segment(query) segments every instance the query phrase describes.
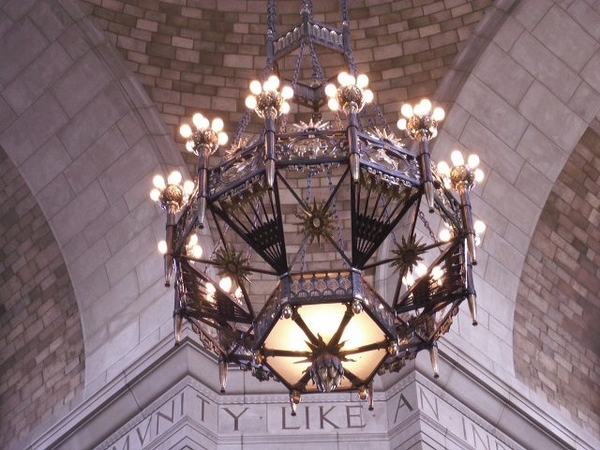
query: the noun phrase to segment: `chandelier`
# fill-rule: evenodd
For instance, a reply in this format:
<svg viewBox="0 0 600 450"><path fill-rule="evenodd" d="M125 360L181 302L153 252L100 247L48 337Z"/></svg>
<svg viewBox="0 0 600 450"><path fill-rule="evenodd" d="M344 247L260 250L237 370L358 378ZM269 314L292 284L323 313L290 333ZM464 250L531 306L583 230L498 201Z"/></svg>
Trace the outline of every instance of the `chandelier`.
<svg viewBox="0 0 600 450"><path fill-rule="evenodd" d="M166 239L158 244L164 256L166 286L175 285L174 338L179 344L184 320L188 321L206 348L218 357L221 391L225 392L228 366L238 366L260 380L279 380L289 391L293 415L302 394L316 392L355 391L373 407L373 378L378 374L398 371L420 351L428 350L437 377L437 341L449 329L460 305L466 298L473 324L477 321L472 269L476 262L476 246L484 224L473 221L469 193L482 176L476 154L465 160L459 151L452 152L452 166L442 162L436 165L430 160L429 143L435 136L445 111L425 99L414 105L402 105L398 134L416 143L408 149L392 131L374 101L367 76L358 72L351 53L347 0L341 1L342 29L313 21L311 1L302 2L299 25L282 34L276 34L276 1L267 0L266 66L261 80L252 80L246 110L230 147L222 119L210 120L199 113L180 128L187 150L197 156L197 174L194 180L183 182L180 172L156 176L151 197L167 212ZM323 52L329 60L339 57L347 69L336 77L326 78L318 55ZM247 128L254 114L262 121L262 133L248 138ZM211 165L210 160L220 147L225 149L222 161ZM382 270L393 275L376 282L376 274ZM293 99L296 124L288 124ZM435 221L441 230L438 238L430 223ZM199 243L212 240L212 250Z"/></svg>

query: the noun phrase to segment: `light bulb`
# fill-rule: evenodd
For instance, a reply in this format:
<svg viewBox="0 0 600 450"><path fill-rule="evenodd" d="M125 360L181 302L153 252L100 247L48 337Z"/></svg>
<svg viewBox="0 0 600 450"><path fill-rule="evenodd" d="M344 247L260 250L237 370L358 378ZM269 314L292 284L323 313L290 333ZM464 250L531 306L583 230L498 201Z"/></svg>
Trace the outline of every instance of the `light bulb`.
<svg viewBox="0 0 600 450"><path fill-rule="evenodd" d="M481 183L484 179L484 173L480 168L476 169L474 174L475 176L475 180L477 183Z"/></svg>
<svg viewBox="0 0 600 450"><path fill-rule="evenodd" d="M255 96L251 95L246 98L245 103L246 107L250 109L256 109L257 105L257 101Z"/></svg>
<svg viewBox="0 0 600 450"><path fill-rule="evenodd" d="M404 118L400 118L397 123L397 127L401 130L406 130L407 126L407 120Z"/></svg>
<svg viewBox="0 0 600 450"><path fill-rule="evenodd" d="M405 104L403 104L400 111L403 116L408 119L409 117L410 119L413 115L413 109L411 105L407 103Z"/></svg>
<svg viewBox="0 0 600 450"><path fill-rule="evenodd" d="M412 274L408 273L402 279L403 284L404 284L408 287L412 286L414 283L414 276L413 278Z"/></svg>
<svg viewBox="0 0 600 450"><path fill-rule="evenodd" d="M426 266L422 263L419 262L416 267L415 266L414 273L418 276L416 277L421 277L427 273L427 266Z"/></svg>
<svg viewBox="0 0 600 450"><path fill-rule="evenodd" d="M365 74L359 74L356 80L356 85L360 88L365 88L368 86L369 82L368 76Z"/></svg>
<svg viewBox="0 0 600 450"><path fill-rule="evenodd" d="M266 91L272 91L276 90L279 86L280 81L278 77L275 75L271 75L263 85L263 90Z"/></svg>
<svg viewBox="0 0 600 450"><path fill-rule="evenodd" d="M185 148L186 146L187 151L192 152L192 153L195 152L195 145L193 141L194 140L188 140L186 143Z"/></svg>
<svg viewBox="0 0 600 450"><path fill-rule="evenodd" d="M447 242L451 240L452 236L452 235L451 231L447 228L442 228L439 233L439 239L443 242Z"/></svg>
<svg viewBox="0 0 600 450"><path fill-rule="evenodd" d="M348 75L348 77L346 79L346 86L356 85L356 78L352 75Z"/></svg>
<svg viewBox="0 0 600 450"><path fill-rule="evenodd" d="M328 104L329 108L333 111L337 111L339 108L339 104L336 98L330 98L328 102Z"/></svg>
<svg viewBox="0 0 600 450"><path fill-rule="evenodd" d="M291 86L287 86L287 85L283 87L281 93L282 97L287 100L292 98L294 94L293 88Z"/></svg>
<svg viewBox="0 0 600 450"><path fill-rule="evenodd" d="M168 250L168 247L166 241L162 240L158 242L158 251L162 254L166 254Z"/></svg>
<svg viewBox="0 0 600 450"><path fill-rule="evenodd" d="M286 114L289 113L290 109L290 104L287 102L283 102L280 109L282 114Z"/></svg>
<svg viewBox="0 0 600 450"><path fill-rule="evenodd" d="M197 244L198 242L198 238L197 234L193 233L194 234L191 234L188 240L188 244L189 246L193 246Z"/></svg>
<svg viewBox="0 0 600 450"><path fill-rule="evenodd" d="M331 83L327 85L326 84L325 91L326 95L331 98L334 98L337 94L337 89L335 85Z"/></svg>
<svg viewBox="0 0 600 450"><path fill-rule="evenodd" d="M337 77L338 83L342 86L347 86L347 79L349 76L349 74L347 72L343 71L339 73Z"/></svg>
<svg viewBox="0 0 600 450"><path fill-rule="evenodd" d="M254 80L250 83L249 88L252 94L257 95L259 95L262 91L262 87L260 81L256 80Z"/></svg>
<svg viewBox="0 0 600 450"><path fill-rule="evenodd" d="M413 111L414 115L418 116L419 117L423 117L424 115L423 111L423 107L420 102L419 104L414 105Z"/></svg>
<svg viewBox="0 0 600 450"><path fill-rule="evenodd" d="M227 134L223 132L219 132L218 135L218 145L223 146L227 144L228 140L228 136Z"/></svg>
<svg viewBox="0 0 600 450"><path fill-rule="evenodd" d="M164 178L160 175L155 175L153 178L153 184L157 189L161 190L165 189L166 186Z"/></svg>
<svg viewBox="0 0 600 450"><path fill-rule="evenodd" d="M169 185L177 185L181 182L182 178L181 172L177 171L173 171L168 177L167 181Z"/></svg>
<svg viewBox="0 0 600 450"><path fill-rule="evenodd" d="M431 274L433 279L437 281L438 280L444 275L444 270L439 266L435 266L432 270Z"/></svg>
<svg viewBox="0 0 600 450"><path fill-rule="evenodd" d="M480 163L480 159L478 155L476 154L470 154L467 160L467 165L472 169L476 168L479 164Z"/></svg>
<svg viewBox="0 0 600 450"><path fill-rule="evenodd" d="M209 120L201 114L197 113L192 116L192 120L194 124L198 130L204 130L208 128L209 126Z"/></svg>
<svg viewBox="0 0 600 450"><path fill-rule="evenodd" d="M484 222L480 220L476 220L473 225L474 227L475 232L480 235L484 233L486 229L486 226Z"/></svg>
<svg viewBox="0 0 600 450"><path fill-rule="evenodd" d="M374 95L372 91L367 89L367 90L364 91L363 95L363 99L365 103L370 103L373 101Z"/></svg>
<svg viewBox="0 0 600 450"><path fill-rule="evenodd" d="M218 117L217 117L215 118L214 118L211 124L211 129L216 133L218 133L222 131L224 127L224 123L222 119Z"/></svg>
<svg viewBox="0 0 600 450"><path fill-rule="evenodd" d="M233 284L232 280L230 277L226 276L227 277L223 277L219 282L219 285L222 290L226 292L230 292L231 289Z"/></svg>
<svg viewBox="0 0 600 450"><path fill-rule="evenodd" d="M183 187L184 193L189 196L190 195L194 192L195 186L194 182L190 180L188 180L184 182Z"/></svg>
<svg viewBox="0 0 600 450"><path fill-rule="evenodd" d="M191 137L192 135L192 131L191 127L187 124L182 124L180 127L179 131L181 136L186 139Z"/></svg>
<svg viewBox="0 0 600 450"><path fill-rule="evenodd" d="M433 119L438 122L442 121L445 117L445 113L444 109L440 107L436 107L433 111L432 116Z"/></svg>
<svg viewBox="0 0 600 450"><path fill-rule="evenodd" d="M243 291L242 291L241 287L238 286L234 293L234 295L237 299L241 299L243 295Z"/></svg>
<svg viewBox="0 0 600 450"><path fill-rule="evenodd" d="M193 258L199 259L201 258L203 254L203 250L201 246L199 245L193 245L191 248L191 254Z"/></svg>
<svg viewBox="0 0 600 450"><path fill-rule="evenodd" d="M437 165L437 170L439 174L448 177L450 174L450 168L448 164L444 161L440 161Z"/></svg>
<svg viewBox="0 0 600 450"><path fill-rule="evenodd" d="M155 202L159 201L161 195L161 191L159 191L159 190L155 188L150 191L150 198Z"/></svg>
<svg viewBox="0 0 600 450"><path fill-rule="evenodd" d="M453 150L451 154L451 160L453 165L456 166L460 166L464 165L464 158L460 150Z"/></svg>
<svg viewBox="0 0 600 450"><path fill-rule="evenodd" d="M426 99L422 99L420 103L420 106L422 110L422 114L423 116L428 115L431 111L432 106L431 101L425 98Z"/></svg>
<svg viewBox="0 0 600 450"><path fill-rule="evenodd" d="M206 286L206 290L209 295L214 295L215 291L216 293L216 289L215 287L212 283L208 282L205 286Z"/></svg>

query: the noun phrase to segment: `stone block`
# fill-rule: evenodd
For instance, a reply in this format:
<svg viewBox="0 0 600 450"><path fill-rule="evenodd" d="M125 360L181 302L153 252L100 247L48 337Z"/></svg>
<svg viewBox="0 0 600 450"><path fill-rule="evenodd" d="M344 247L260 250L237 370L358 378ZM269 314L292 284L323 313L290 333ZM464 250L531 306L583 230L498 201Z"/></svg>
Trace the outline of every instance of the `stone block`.
<svg viewBox="0 0 600 450"><path fill-rule="evenodd" d="M595 11L592 6L583 0L576 0L569 5L567 12L583 29L598 41L600 41L600 27L597 26L600 22L600 10Z"/></svg>
<svg viewBox="0 0 600 450"><path fill-rule="evenodd" d="M90 277L99 267L103 267L104 263L109 259L111 254L105 239L98 239L95 243L88 248L85 252L70 264L70 275L75 285ZM87 294L86 294L81 298L87 298Z"/></svg>
<svg viewBox="0 0 600 450"><path fill-rule="evenodd" d="M542 19L533 31L533 35L538 38L541 42L570 67L575 71L579 71L585 65L600 46L592 37L559 6L554 5Z"/></svg>
<svg viewBox="0 0 600 450"><path fill-rule="evenodd" d="M600 93L600 51L598 51L589 61L582 70L581 75L584 79L590 86L596 90L596 93Z"/></svg>
<svg viewBox="0 0 600 450"><path fill-rule="evenodd" d="M525 163L523 166L521 171L518 176L515 186L524 193L541 208L543 208L549 195L553 185L552 181L546 177L537 170L529 163Z"/></svg>
<svg viewBox="0 0 600 450"><path fill-rule="evenodd" d="M523 115L543 133L555 142L560 148L569 153L581 136L587 127L586 123L578 117L549 90L540 83L536 81L527 92L520 104L518 109ZM560 126L557 126L557 118L560 118Z"/></svg>
<svg viewBox="0 0 600 450"><path fill-rule="evenodd" d="M53 87L53 91L61 105L70 117L73 117L98 94L106 87L111 80L112 76L104 61L101 60L95 52L90 51L69 70Z"/></svg>
<svg viewBox="0 0 600 450"><path fill-rule="evenodd" d="M508 145L509 147L514 148L520 139L527 126L526 120L508 103L476 77L470 77L465 84L456 101L464 109L472 115L478 118L480 122Z"/></svg>
<svg viewBox="0 0 600 450"><path fill-rule="evenodd" d="M519 249L515 247L509 242L492 230L486 230L485 235L485 250L496 260L515 275L520 276L525 257L526 248Z"/></svg>
<svg viewBox="0 0 600 450"><path fill-rule="evenodd" d="M129 242L118 251L106 264L106 269L111 286L115 286L123 277L133 271L137 265L149 257L155 257L156 246L151 243L155 242L151 229L147 227L139 233Z"/></svg>
<svg viewBox="0 0 600 450"><path fill-rule="evenodd" d="M106 235L107 242L112 254L117 252L124 245L132 239L147 226L148 223L155 217L156 213L153 203L151 200L141 203L125 217L119 222L113 225Z"/></svg>
<svg viewBox="0 0 600 450"><path fill-rule="evenodd" d="M59 211L50 219L50 223L59 244L65 244L74 236L85 228L90 222L94 220L108 208L108 203L105 195L99 183L94 182L78 195L74 198L63 208Z"/></svg>
<svg viewBox="0 0 600 450"><path fill-rule="evenodd" d="M57 39L62 33L68 27L73 23L73 21L69 14L56 2L38 2L35 8L31 9L29 16L46 37L51 42Z"/></svg>
<svg viewBox="0 0 600 450"><path fill-rule="evenodd" d="M35 61L26 68L14 81L9 84L3 92L3 96L18 114L22 113L38 98L43 94L46 89L50 86L65 72L72 62L69 56L59 43L54 43L42 52Z"/></svg>
<svg viewBox="0 0 600 450"><path fill-rule="evenodd" d="M538 0L532 1L518 2L515 6L512 16L528 30L532 31L535 27L553 5L554 4L553 0Z"/></svg>
<svg viewBox="0 0 600 450"><path fill-rule="evenodd" d="M529 125L517 147L517 152L550 180L555 180L558 176L567 159L567 154L534 126Z"/></svg>
<svg viewBox="0 0 600 450"><path fill-rule="evenodd" d="M37 57L47 46L48 42L36 26L29 19L24 19L15 23L11 29L5 33L2 39L0 39L0 82L7 84L11 81Z"/></svg>
<svg viewBox="0 0 600 450"><path fill-rule="evenodd" d="M563 101L566 102L573 94L581 82L579 76L566 64L558 57L548 50L546 46L529 33L523 33L511 50L510 54L517 61L530 73ZM532 59L532 55L537 56Z"/></svg>
<svg viewBox="0 0 600 450"><path fill-rule="evenodd" d="M61 142L54 136L53 136L37 151L26 161L22 165L20 169L24 177L27 181L31 190L34 194L38 192L62 172L71 163L71 159Z"/></svg>

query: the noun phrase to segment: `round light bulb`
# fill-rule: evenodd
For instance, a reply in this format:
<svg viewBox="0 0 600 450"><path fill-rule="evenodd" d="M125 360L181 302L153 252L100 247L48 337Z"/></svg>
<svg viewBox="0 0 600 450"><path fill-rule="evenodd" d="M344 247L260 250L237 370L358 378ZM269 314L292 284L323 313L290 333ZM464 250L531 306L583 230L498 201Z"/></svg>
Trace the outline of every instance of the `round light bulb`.
<svg viewBox="0 0 600 450"><path fill-rule="evenodd" d="M246 107L250 109L256 109L257 105L257 101L255 96L251 95L246 98L245 103Z"/></svg>
<svg viewBox="0 0 600 450"><path fill-rule="evenodd" d="M211 128L214 132L218 133L222 131L224 127L224 122L221 118L215 117L217 118L214 118L211 124Z"/></svg>
<svg viewBox="0 0 600 450"><path fill-rule="evenodd" d="M413 115L413 109L411 105L407 103L405 104L403 104L400 111L403 116L408 119L409 117L410 119Z"/></svg>
<svg viewBox="0 0 600 450"><path fill-rule="evenodd" d="M185 145L187 151L192 152L192 153L195 152L195 145L193 141L194 140L188 140Z"/></svg>
<svg viewBox="0 0 600 450"><path fill-rule="evenodd" d="M437 281L438 280L443 276L444 272L444 270L439 266L435 266L432 270L431 274L433 279Z"/></svg>
<svg viewBox="0 0 600 450"><path fill-rule="evenodd" d="M204 130L208 128L209 126L209 120L201 114L197 113L192 116L192 120L194 124L198 130Z"/></svg>
<svg viewBox="0 0 600 450"><path fill-rule="evenodd" d="M181 172L177 171L173 171L168 177L167 181L169 185L177 185L181 182L182 178Z"/></svg>
<svg viewBox="0 0 600 450"><path fill-rule="evenodd" d="M437 170L440 175L447 177L450 175L450 168L448 164L444 161L440 161L437 165Z"/></svg>
<svg viewBox="0 0 600 450"><path fill-rule="evenodd" d="M201 258L203 254L203 250L201 246L199 245L193 245L191 248L191 254L193 258L199 259Z"/></svg>
<svg viewBox="0 0 600 450"><path fill-rule="evenodd" d="M364 91L363 95L363 99L365 103L370 103L373 101L374 95L372 91L368 89Z"/></svg>
<svg viewBox="0 0 600 450"><path fill-rule="evenodd" d="M444 109L440 107L435 107L432 114L432 118L438 122L442 121L445 117L445 113Z"/></svg>
<svg viewBox="0 0 600 450"><path fill-rule="evenodd" d="M190 235L188 241L188 245L191 246L197 245L198 241L198 237L197 234L194 233Z"/></svg>
<svg viewBox="0 0 600 450"><path fill-rule="evenodd" d="M422 115L427 115L431 112L432 104L430 100L425 98L426 99L422 99L420 103L420 106L422 110Z"/></svg>
<svg viewBox="0 0 600 450"><path fill-rule="evenodd" d="M263 90L266 91L272 91L276 90L279 86L280 81L278 77L275 75L271 75L263 85Z"/></svg>
<svg viewBox="0 0 600 450"><path fill-rule="evenodd" d="M439 233L439 237L442 242L448 242L451 240L452 236L452 235L451 231L447 228L442 228Z"/></svg>
<svg viewBox="0 0 600 450"><path fill-rule="evenodd" d="M476 168L479 164L480 163L480 159L478 155L476 154L470 154L467 160L467 165L472 169Z"/></svg>
<svg viewBox="0 0 600 450"><path fill-rule="evenodd" d="M234 293L234 295L237 299L241 299L243 295L243 291L242 291L241 287L238 286Z"/></svg>
<svg viewBox="0 0 600 450"><path fill-rule="evenodd" d="M333 98L337 95L337 88L334 84L330 83L331 84L326 85L325 89L325 93L328 97Z"/></svg>
<svg viewBox="0 0 600 450"><path fill-rule="evenodd" d="M219 282L219 285L222 290L226 292L230 292L231 289L233 284L232 280L230 277L226 276L227 277L223 277Z"/></svg>
<svg viewBox="0 0 600 450"><path fill-rule="evenodd" d="M362 88L360 89L365 88L367 87L369 83L369 79L367 75L365 74L361 74L357 76L356 83L357 87Z"/></svg>
<svg viewBox="0 0 600 450"><path fill-rule="evenodd" d="M347 80L349 76L349 75L347 72L343 71L339 73L337 77L338 83L343 86L347 86Z"/></svg>
<svg viewBox="0 0 600 450"><path fill-rule="evenodd" d="M339 108L339 104L336 98L330 98L328 102L328 107L333 111L337 111Z"/></svg>
<svg viewBox="0 0 600 450"><path fill-rule="evenodd" d="M250 83L249 88L252 94L257 95L259 95L262 91L262 87L260 81L256 80L254 80Z"/></svg>
<svg viewBox="0 0 600 450"><path fill-rule="evenodd" d="M476 220L473 225L474 227L475 232L480 235L484 233L486 229L486 226L484 222L480 220Z"/></svg>
<svg viewBox="0 0 600 450"><path fill-rule="evenodd" d="M464 165L464 158L460 150L455 150L451 152L451 160L453 165L456 166L460 166Z"/></svg>
<svg viewBox="0 0 600 450"><path fill-rule="evenodd" d="M159 240L157 247L158 247L158 251L163 255L167 253L168 249L168 247L166 241L162 240L160 242Z"/></svg>
<svg viewBox="0 0 600 450"><path fill-rule="evenodd" d="M285 114L289 113L290 109L290 104L287 102L283 102L280 109L281 113L281 114Z"/></svg>
<svg viewBox="0 0 600 450"><path fill-rule="evenodd" d="M475 180L477 183L481 183L484 179L484 173L480 168L476 169L474 173L475 179Z"/></svg>
<svg viewBox="0 0 600 450"><path fill-rule="evenodd" d="M161 195L161 191L159 191L159 190L155 188L150 191L150 198L155 202L159 201Z"/></svg>
<svg viewBox="0 0 600 450"><path fill-rule="evenodd" d="M216 291L216 289L214 285L212 283L208 282L205 286L206 286L206 290L208 295L214 295Z"/></svg>
<svg viewBox="0 0 600 450"><path fill-rule="evenodd" d="M426 266L422 263L418 263L414 270L414 273L418 276L416 277L421 277L427 273L427 266Z"/></svg>
<svg viewBox="0 0 600 450"><path fill-rule="evenodd" d="M406 130L407 126L407 120L404 118L400 118L397 123L397 127L401 130Z"/></svg>
<svg viewBox="0 0 600 450"><path fill-rule="evenodd" d="M189 196L190 195L194 192L195 186L194 182L190 180L188 180L184 182L183 187L184 193Z"/></svg>
<svg viewBox="0 0 600 450"><path fill-rule="evenodd" d="M181 136L184 138L188 139L189 138L192 136L192 131L191 127L187 124L182 124L180 127L179 131Z"/></svg>
<svg viewBox="0 0 600 450"><path fill-rule="evenodd" d="M422 117L425 115L423 111L423 107L420 102L419 104L414 105L413 111L414 115L419 116L417 117Z"/></svg>
<svg viewBox="0 0 600 450"><path fill-rule="evenodd" d="M292 98L294 94L294 91L292 87L287 85L282 88L281 94L284 99L288 100Z"/></svg>
<svg viewBox="0 0 600 450"><path fill-rule="evenodd" d="M227 134L223 132L219 132L218 135L218 144L221 146L223 146L227 144L228 140L228 136Z"/></svg>
<svg viewBox="0 0 600 450"><path fill-rule="evenodd" d="M412 274L408 273L402 279L403 284L404 284L408 287L412 286L414 283L414 278Z"/></svg>
<svg viewBox="0 0 600 450"><path fill-rule="evenodd" d="M165 181L162 175L161 175L158 174L153 177L153 184L157 189L161 190L165 189L166 186Z"/></svg>

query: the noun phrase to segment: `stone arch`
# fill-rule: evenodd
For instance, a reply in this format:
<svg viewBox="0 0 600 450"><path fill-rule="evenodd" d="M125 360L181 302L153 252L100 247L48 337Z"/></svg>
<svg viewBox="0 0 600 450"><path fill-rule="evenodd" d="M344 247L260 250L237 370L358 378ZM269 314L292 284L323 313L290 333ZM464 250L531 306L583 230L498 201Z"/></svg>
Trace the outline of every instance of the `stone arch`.
<svg viewBox="0 0 600 450"><path fill-rule="evenodd" d="M459 318L458 333L451 336L451 354L466 362L473 357L491 372L502 378L515 380L514 386L523 393L540 383L531 376L524 377L522 356L523 343L514 346L513 339L522 339L524 302L535 301L524 293L530 279L531 261L523 273L526 259L538 254L535 245L547 226L540 217L553 201L553 191L565 186L558 176L569 169L569 158L579 158L574 150L600 109L600 32L596 26L600 17L596 9L584 2L541 2L522 0L518 2L500 2L495 6L510 5L503 19L468 73L456 84L461 85L456 96L447 100L454 102L435 148L436 154L455 148L480 154L488 178L472 196L475 211L490 225L485 233L476 279L480 301L480 326L473 332L467 320ZM536 297L546 309L553 299ZM547 396L538 392L531 396L544 403ZM515 307L518 311L519 330L515 324ZM587 348L585 341L578 341L579 349ZM593 403L582 408L593 411ZM539 355L541 348L528 352ZM589 372L592 383L595 375Z"/></svg>
<svg viewBox="0 0 600 450"><path fill-rule="evenodd" d="M25 181L49 224L65 262L78 304L85 347L85 372L86 394L91 394L166 335L161 333L160 326L170 318L171 301L158 301L168 295L162 286L162 270L160 258L149 258L154 247L148 244L162 234L163 218L147 198L153 172L164 168L182 166L182 159L156 110L137 81L133 78L112 46L73 0L58 2L9 2L1 5L2 21L0 47L0 144Z"/></svg>

